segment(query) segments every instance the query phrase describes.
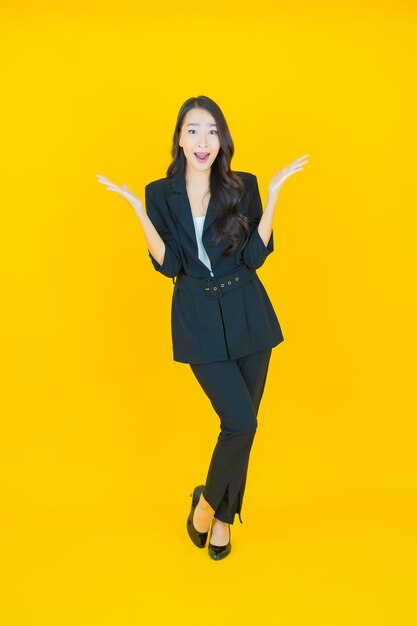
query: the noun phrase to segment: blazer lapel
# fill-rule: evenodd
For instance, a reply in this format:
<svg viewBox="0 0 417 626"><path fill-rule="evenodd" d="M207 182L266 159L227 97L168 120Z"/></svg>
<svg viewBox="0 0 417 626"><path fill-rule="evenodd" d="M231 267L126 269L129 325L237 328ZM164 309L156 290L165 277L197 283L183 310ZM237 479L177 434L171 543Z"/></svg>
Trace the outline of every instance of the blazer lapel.
<svg viewBox="0 0 417 626"><path fill-rule="evenodd" d="M196 252L197 250L197 243L193 218L190 204L186 187L185 174L179 172L171 179L167 192L167 201L177 221L186 232L195 245ZM203 239L205 233L216 218L215 204L210 197L203 228Z"/></svg>

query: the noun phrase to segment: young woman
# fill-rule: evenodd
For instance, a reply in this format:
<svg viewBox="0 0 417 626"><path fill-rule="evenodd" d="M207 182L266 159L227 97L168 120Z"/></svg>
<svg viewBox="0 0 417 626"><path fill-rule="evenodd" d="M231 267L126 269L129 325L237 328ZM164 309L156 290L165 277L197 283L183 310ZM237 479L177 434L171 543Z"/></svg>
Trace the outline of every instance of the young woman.
<svg viewBox="0 0 417 626"><path fill-rule="evenodd" d="M303 169L306 154L275 174L270 183L266 206L263 212L256 175L230 169L234 147L227 123L219 106L211 98L200 96L186 100L180 109L175 128L171 162L166 177L147 184L145 188L146 212L142 203L125 185L118 187L98 174L99 181L128 200L138 216L147 242L150 259L156 270L174 281L171 315L173 357L175 361L187 363L220 419L220 433L212 455L205 483L194 487L187 525L189 537L198 548L205 547L209 531L208 553L215 561L223 558L231 552L230 527L237 513L242 524L241 512L250 452L257 427L257 416L265 385L272 348L284 341L280 325L269 297L256 272L274 248L272 225L278 193L284 181L294 173Z"/></svg>

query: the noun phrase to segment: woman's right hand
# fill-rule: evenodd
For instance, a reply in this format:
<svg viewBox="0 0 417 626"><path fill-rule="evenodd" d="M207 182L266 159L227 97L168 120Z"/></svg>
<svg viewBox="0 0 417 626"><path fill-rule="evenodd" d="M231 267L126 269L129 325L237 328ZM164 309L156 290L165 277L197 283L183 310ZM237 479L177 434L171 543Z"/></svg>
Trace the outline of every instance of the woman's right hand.
<svg viewBox="0 0 417 626"><path fill-rule="evenodd" d="M137 215L144 214L144 208L142 202L124 183L120 188L105 177L96 173L99 182L105 185L108 190L118 193L128 201L133 207Z"/></svg>

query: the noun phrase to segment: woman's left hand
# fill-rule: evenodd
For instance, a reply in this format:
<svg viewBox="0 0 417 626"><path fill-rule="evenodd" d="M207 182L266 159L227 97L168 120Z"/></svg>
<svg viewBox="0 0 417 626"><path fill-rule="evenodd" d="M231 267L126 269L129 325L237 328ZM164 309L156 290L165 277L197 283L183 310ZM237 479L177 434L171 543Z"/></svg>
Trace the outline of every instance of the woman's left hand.
<svg viewBox="0 0 417 626"><path fill-rule="evenodd" d="M269 184L269 195L277 195L285 180L290 177L294 173L303 169L303 165L309 162L303 160L310 155L306 154L298 158L282 170L278 170L274 176Z"/></svg>

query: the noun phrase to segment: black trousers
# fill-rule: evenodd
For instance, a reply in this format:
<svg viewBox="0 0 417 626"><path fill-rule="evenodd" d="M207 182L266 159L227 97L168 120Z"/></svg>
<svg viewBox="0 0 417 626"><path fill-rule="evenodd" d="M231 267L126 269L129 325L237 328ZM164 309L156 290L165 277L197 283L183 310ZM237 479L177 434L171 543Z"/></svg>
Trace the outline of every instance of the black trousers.
<svg viewBox="0 0 417 626"><path fill-rule="evenodd" d="M210 463L203 493L205 499L215 511L215 518L233 525L235 513L239 515L239 519L242 524L241 511L246 482L250 453L258 424L257 416L265 385L272 349L268 349L236 359L189 365L220 419L220 433Z"/></svg>

